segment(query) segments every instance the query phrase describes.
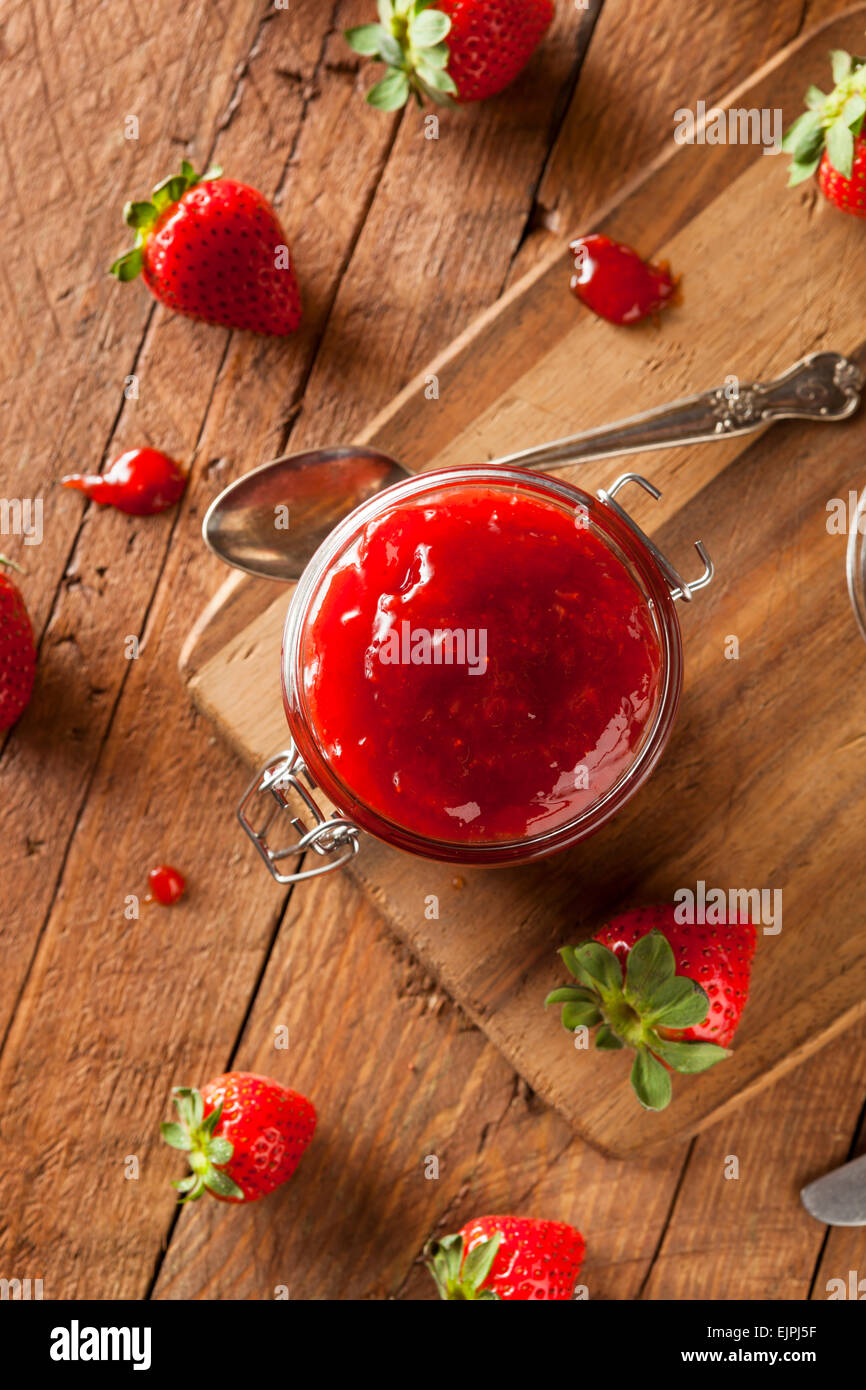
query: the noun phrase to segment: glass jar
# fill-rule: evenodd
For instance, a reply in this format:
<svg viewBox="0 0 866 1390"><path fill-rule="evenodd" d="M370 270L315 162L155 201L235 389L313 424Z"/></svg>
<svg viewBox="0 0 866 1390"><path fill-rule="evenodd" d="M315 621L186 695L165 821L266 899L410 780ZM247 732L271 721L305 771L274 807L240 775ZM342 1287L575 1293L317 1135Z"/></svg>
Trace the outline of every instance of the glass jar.
<svg viewBox="0 0 866 1390"><path fill-rule="evenodd" d="M659 492L639 474L627 473L594 496L550 476L516 468L480 465L423 473L378 493L343 520L320 546L296 587L286 619L282 651L282 691L292 744L264 767L250 787L239 809L240 819L275 878L287 883L338 867L359 850L361 830L409 853L456 864L513 864L538 859L576 844L605 824L642 786L659 760L673 729L682 683L682 640L675 604L711 581L713 568L700 541L696 546L705 567L699 579L688 585L614 498L625 483L636 483L658 498ZM507 504L514 498L540 505L551 520L567 517L570 525L590 531L594 553L603 554L606 575L628 576L628 590L639 595L641 613L647 615L657 655L657 670L649 713L624 759L621 753L587 794L555 799L557 810L534 816L517 833L475 834L461 826L461 834L434 833L420 823L419 801L407 797L406 810L397 815L387 808L384 795L361 794L350 782L321 732L311 700L310 635L330 583L348 565L359 573L358 550L362 539L386 525L393 511L428 503L428 516L439 516L444 506L482 496ZM267 838L274 807L263 826L254 827L251 810L258 795L267 792L288 812L298 839L283 849L273 849ZM312 848L322 861L292 873L282 873L281 861ZM319 804L317 791L331 804L327 810ZM327 690L326 663L321 668Z"/></svg>

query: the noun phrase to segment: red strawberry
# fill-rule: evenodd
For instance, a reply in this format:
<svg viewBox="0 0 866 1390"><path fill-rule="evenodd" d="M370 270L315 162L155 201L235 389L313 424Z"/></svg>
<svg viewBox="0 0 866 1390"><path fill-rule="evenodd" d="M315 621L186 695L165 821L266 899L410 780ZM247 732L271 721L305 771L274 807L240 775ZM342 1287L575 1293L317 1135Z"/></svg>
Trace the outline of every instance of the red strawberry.
<svg viewBox="0 0 866 1390"><path fill-rule="evenodd" d="M835 168L826 149L822 155L818 170L818 185L826 199L839 209L862 218L866 218L866 142L858 133L853 140L853 152L850 162L846 158L840 159L842 170Z"/></svg>
<svg viewBox="0 0 866 1390"><path fill-rule="evenodd" d="M4 571L3 566L19 567L0 555L0 731L9 728L17 721L29 703L35 678L36 650L31 623L20 591Z"/></svg>
<svg viewBox="0 0 866 1390"><path fill-rule="evenodd" d="M315 1130L317 1114L309 1099L269 1078L245 1072L233 1072L219 1076L199 1090L177 1087L173 1094L180 1122L164 1123L161 1127L164 1140L172 1147L188 1152L192 1174L174 1184L183 1194L181 1201L198 1199L206 1189L219 1200L236 1203L254 1201L273 1191L292 1175Z"/></svg>
<svg viewBox="0 0 866 1390"><path fill-rule="evenodd" d="M300 294L285 234L275 212L262 194L249 186L219 177L221 171L216 168L199 177L185 160L180 175L166 179L153 190L152 201L127 203L124 220L137 232L134 247L111 265L111 272L125 283L141 273L153 296L176 312L214 324L265 334L284 335L297 329L301 318Z"/></svg>
<svg viewBox="0 0 866 1390"><path fill-rule="evenodd" d="M836 50L831 53L834 89L828 96L814 85L807 91L805 99L807 109L792 125L783 137L782 148L792 155L788 186L795 186L812 176L817 169L819 188L831 204L858 217L866 217L866 143L861 133L866 112L866 59L853 57L845 51Z"/></svg>
<svg viewBox="0 0 866 1390"><path fill-rule="evenodd" d="M570 972L581 983L552 991L545 1003L562 1003L562 1023L569 1029L600 1024L595 1045L603 1049L635 1048L632 1084L644 1108L661 1110L671 1099L671 1070L687 1073L702 1072L726 1056L747 1001L757 931L750 922L719 925L680 923L674 906L664 905L630 910L603 927L592 941L559 952Z"/></svg>
<svg viewBox="0 0 866 1390"><path fill-rule="evenodd" d="M176 462L162 452L149 448L126 451L116 458L104 474L74 474L65 476L60 480L63 486L80 491L99 504L112 506L130 515L154 515L174 505L181 497L186 487L187 479Z"/></svg>
<svg viewBox="0 0 866 1390"><path fill-rule="evenodd" d="M425 96L441 104L481 100L498 94L520 74L555 16L552 0L378 0L381 23L360 25L344 33L353 50L389 65L385 77L367 93L367 102L383 110L393 110L404 105L411 91L421 105Z"/></svg>
<svg viewBox="0 0 866 1390"><path fill-rule="evenodd" d="M508 1216L484 1216L468 1222L460 1231L429 1244L427 1262L443 1300L486 1300L524 1301L540 1299L566 1301L572 1298L585 1251L584 1239L576 1229L564 1223L537 1219Z"/></svg>

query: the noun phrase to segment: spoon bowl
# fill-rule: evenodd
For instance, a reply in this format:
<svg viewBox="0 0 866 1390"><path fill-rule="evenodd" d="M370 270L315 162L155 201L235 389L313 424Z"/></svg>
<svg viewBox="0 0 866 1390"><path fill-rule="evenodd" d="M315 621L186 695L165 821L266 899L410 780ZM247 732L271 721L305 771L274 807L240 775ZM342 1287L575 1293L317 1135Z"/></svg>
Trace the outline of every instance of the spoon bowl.
<svg viewBox="0 0 866 1390"><path fill-rule="evenodd" d="M202 529L205 542L223 561L249 574L284 581L299 577L320 544L344 516L377 492L409 476L406 469L383 452L364 446L346 446L318 449L286 455L270 461L235 480L214 499L205 515Z"/></svg>

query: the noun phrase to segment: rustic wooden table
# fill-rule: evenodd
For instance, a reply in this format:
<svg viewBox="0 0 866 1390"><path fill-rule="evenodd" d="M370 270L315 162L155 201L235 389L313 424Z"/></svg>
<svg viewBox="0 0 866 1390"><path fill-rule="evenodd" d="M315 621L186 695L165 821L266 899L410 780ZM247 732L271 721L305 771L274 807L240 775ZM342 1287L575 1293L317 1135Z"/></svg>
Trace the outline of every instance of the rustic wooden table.
<svg viewBox="0 0 866 1390"><path fill-rule="evenodd" d="M674 110L719 97L797 34L846 8L833 0L691 0L559 2L556 23L527 74L499 101L442 115L439 141L427 140L417 111L387 116L364 106L356 61L340 31L369 17L373 0L241 4L9 0L3 16L2 299L4 317L1 493L45 499L44 541L37 550L3 536L3 549L26 562L25 592L40 642L40 678L30 711L2 745L2 788L2 1276L44 1279L45 1298L271 1298L281 1285L295 1298L428 1298L433 1288L417 1259L426 1237L483 1210L519 1210L575 1222L588 1238L585 1278L592 1298L825 1298L827 1280L864 1265L863 1231L826 1231L801 1210L797 1189L862 1144L866 1029L855 1029L696 1140L642 1162L608 1161L573 1138L393 940L343 877L288 896L269 882L240 836L232 813L244 773L185 698L176 663L188 626L224 576L198 539L203 509L226 481L285 448L349 438L444 345L530 266L552 235L583 227L671 139ZM306 324L295 340L269 341L207 329L159 310L141 287L119 289L103 270L125 241L119 211L184 157L213 161L274 197L294 247L305 296ZM179 1214L169 1182L180 1165L157 1137L172 1084L201 1082L230 1066L275 1073L315 1098L321 1127L292 1184L246 1212L205 1201ZM145 522L90 507L55 486L58 476L147 441L186 461L192 482L179 510ZM125 915L152 861L178 862L191 885L180 907ZM424 1177L429 1154L439 1157L439 1179ZM127 660L128 636L140 637L139 658Z"/></svg>

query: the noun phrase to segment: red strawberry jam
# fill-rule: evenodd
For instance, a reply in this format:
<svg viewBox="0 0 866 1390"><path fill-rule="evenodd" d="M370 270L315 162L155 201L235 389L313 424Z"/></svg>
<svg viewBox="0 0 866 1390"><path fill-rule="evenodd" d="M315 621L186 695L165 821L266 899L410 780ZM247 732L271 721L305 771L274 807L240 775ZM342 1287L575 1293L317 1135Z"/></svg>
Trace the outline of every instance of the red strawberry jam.
<svg viewBox="0 0 866 1390"><path fill-rule="evenodd" d="M327 573L307 615L301 651L307 717L321 754L344 787L377 815L425 839L456 844L503 844L563 827L599 799L632 763L657 710L662 653L650 604L620 558L576 510L503 486L478 484L396 502L367 523Z"/></svg>
<svg viewBox="0 0 866 1390"><path fill-rule="evenodd" d="M178 870L171 866L162 864L151 868L148 872L148 882L152 898L164 906L172 906L182 897L186 887L186 881L183 875Z"/></svg>
<svg viewBox="0 0 866 1390"><path fill-rule="evenodd" d="M102 505L109 505L131 515L154 515L171 507L180 499L186 487L186 478L176 462L162 452L149 448L130 450L119 456L104 474L86 475L74 474L63 477L60 482L66 487L83 492L92 500Z"/></svg>
<svg viewBox="0 0 866 1390"><path fill-rule="evenodd" d="M678 283L666 261L657 265L644 261L635 250L604 235L594 234L576 240L570 244L575 272L571 280L571 287L578 299L599 316L619 325L632 324L658 313L675 299Z"/></svg>

